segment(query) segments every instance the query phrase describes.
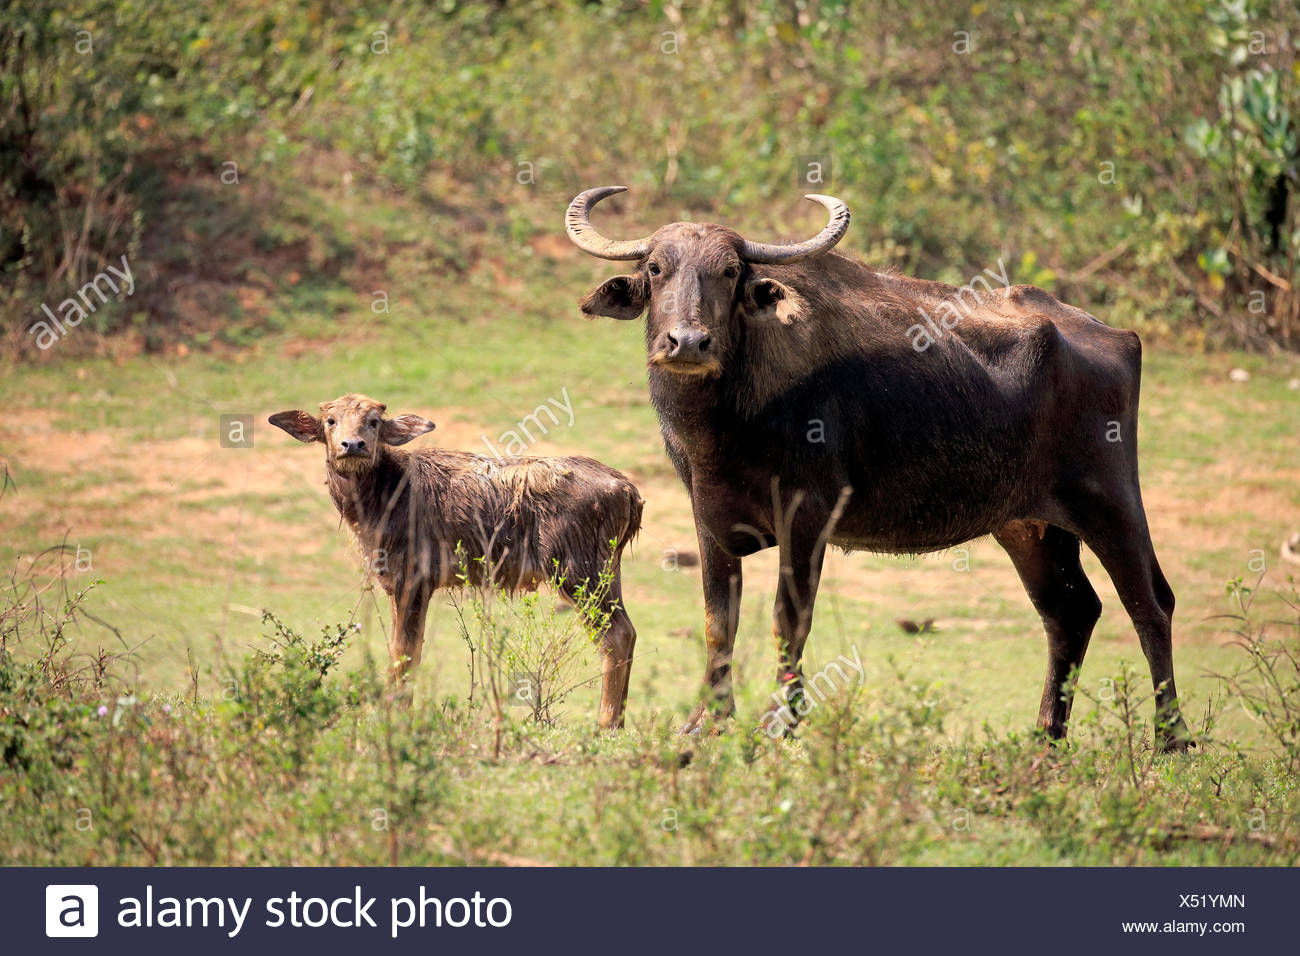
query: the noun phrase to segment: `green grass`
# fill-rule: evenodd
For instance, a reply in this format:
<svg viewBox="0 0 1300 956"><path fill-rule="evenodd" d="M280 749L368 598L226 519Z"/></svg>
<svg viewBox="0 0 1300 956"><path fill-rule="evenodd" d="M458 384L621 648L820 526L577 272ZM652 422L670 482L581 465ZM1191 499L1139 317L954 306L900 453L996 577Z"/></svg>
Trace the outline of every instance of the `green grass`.
<svg viewBox="0 0 1300 956"><path fill-rule="evenodd" d="M0 831L0 860L13 864L423 864L524 864L1294 865L1300 860L1294 731L1259 753L1213 733L1193 757L1155 757L1147 748L1144 679L1120 668L1110 691L1079 700L1072 744L1054 749L1023 735L953 723L970 690L917 673L930 649L889 637L861 683L838 687L811 709L796 739L774 740L739 724L720 737L682 738L672 714L646 709L627 732L596 735L581 714L548 726L528 721L523 710L494 703L481 656L474 698L447 691L446 668L425 668L416 680L414 706L394 702L372 657L341 662L352 629L326 626L314 641L270 618L260 627L267 656L223 654L210 665L219 692L127 696L118 681L124 661L86 672L61 646L27 657L40 626L9 606L0 617L12 653L0 656L0 738L7 766L0 776L7 817ZM479 626L471 604L465 636L484 654L497 631ZM1273 714L1295 693L1300 673L1281 670L1283 696L1269 698ZM522 617L541 639L565 626L542 615ZM643 692L654 694L661 677L653 659L641 666ZM48 623L71 620L87 609L76 597ZM1270 632L1298 652L1294 627ZM980 695L999 693L1001 681L980 679ZM17 644L15 625L27 625L28 647ZM1256 625L1239 619L1243 636ZM759 692L744 684L746 702Z"/></svg>
<svg viewBox="0 0 1300 956"><path fill-rule="evenodd" d="M643 348L636 323L586 323L569 305L595 272L578 259L558 269L521 267L531 300L522 308L510 289L446 290L433 309L373 317L362 304L338 318L325 339L311 317L236 352L17 368L0 384L0 400L17 410L5 448L18 488L0 500L6 531L0 561L11 567L63 538L93 553L93 570L72 580L102 579L90 607L135 646L130 681L152 721L124 742L93 722L77 759L85 777L131 771L117 789L92 794L79 784L49 806L24 803L24 774L0 773L21 812L3 828L5 859L35 862L386 862L736 863L758 862L1009 863L1295 863L1295 783L1270 756L1268 736L1215 676L1239 669L1223 584L1251 574L1252 548L1262 549L1268 568L1257 612L1278 617L1276 544L1295 508L1292 368L1247 356L1148 352L1142 422L1143 474L1157 547L1177 593L1176 659L1186 713L1198 727L1207 708L1221 710L1210 744L1195 757L1125 763L1115 722L1076 728L1077 748L1043 766L1029 737L1046 661L1042 630L1003 553L988 539L969 544L969 571L956 552L910 559L836 554L828 566L808 651L809 673L856 647L866 668L863 687L814 717L800 742L752 749L748 730L768 703L776 666L770 626L772 555L749 560L736 663L740 720L720 741L684 742L673 734L694 701L704 660L698 569L663 570L664 548L695 548L689 508L664 458L642 380ZM335 700L292 771L275 762L278 744L232 721L221 705L225 677L251 648L267 646L258 612L268 608L301 633L354 618L333 683L337 693L366 684L386 645L387 601L362 589L358 562L321 486L322 455L261 424L269 413L357 389L440 422L429 442L474 449L565 388L575 404L575 426L553 428L532 452L592 454L633 474L648 500L646 527L624 566L628 607L640 632L626 734L594 736L595 685L577 688L555 728L509 722L503 754L491 760L492 720L481 704L468 708L467 651L454 610L435 599L412 713L392 716L379 689L361 701ZM1124 667L1146 673L1133 631L1095 560L1085 562L1106 606L1080 680L1083 691L1097 696ZM394 765L402 780L426 759L428 779L406 797L419 812L392 832L371 829L367 812L384 804L384 726L411 737ZM250 412L259 424L253 450L218 448L216 417ZM196 768L157 769L183 757L241 766L263 795L255 799L232 771L199 788ZM68 628L81 652L121 647L100 625L84 619ZM89 805L115 842L93 841L63 823ZM195 787L194 805L146 826L150 806ZM895 622L936 617L937 632L910 637ZM1142 701L1126 727L1150 737L1151 703ZM1242 822L1259 805L1270 815L1266 842ZM944 704L915 725L909 710L929 698ZM1246 386L1228 383L1226 370L1239 364L1254 373ZM165 699L178 717L165 723L156 710Z"/></svg>
<svg viewBox="0 0 1300 956"><path fill-rule="evenodd" d="M193 335L143 324L144 355L82 327L44 363L6 366L0 380L0 453L18 487L0 495L0 567L26 575L31 557L65 540L93 557L73 587L101 579L86 608L136 649L117 671L141 700L116 728L92 714L115 703L122 684L3 686L0 727L23 738L33 763L0 765L0 861L61 863L486 863L1282 863L1297 862L1295 777L1267 732L1217 676L1243 667L1224 584L1261 576L1256 615L1283 618L1278 544L1300 515L1295 359L1199 350L1170 340L1193 299L1169 271L1190 264L1234 220L1226 177L1201 170L1210 222L1162 184L1187 172L1181 126L1215 94L1224 64L1193 42L1205 19L1190 12L1153 38L1162 71L1184 78L1183 51L1194 52L1196 83L1174 83L1183 99L1158 137L1123 104L1143 102L1150 50L1133 47L1122 16L1083 40L1095 72L1136 97L1056 71L1017 79L1030 102L1081 107L1068 122L1041 108L1006 123L1002 52L1027 63L1057 61L1010 45L1025 32L1010 20L985 23L977 70L933 54L943 5L899 11L898 36L863 60L852 22L830 58L834 23L776 42L765 29L775 8L756 9L735 59L725 32L692 34L737 83L657 70L656 21L616 21L605 10L533 17L540 41L496 57L497 26L462 44L466 24L418 12L430 41L390 61L344 58L341 72L321 71L311 106L250 141L203 113L205 89L167 84L202 138L259 161L249 189L227 204L200 161L143 232L144 256L164 277L202 274L205 252L231 241L223 279ZM1138 324L1147 342L1141 427L1143 484L1156 546L1178 597L1174 654L1188 718L1222 711L1199 755L1161 760L1126 742L1150 734L1150 702L1120 720L1108 698L1091 723L1084 703L1073 747L1051 757L1029 735L1045 672L1045 637L1006 557L990 539L969 544L970 570L955 570L954 553L910 559L861 554L830 559L808 648L808 672L857 649L866 668L863 686L816 711L799 741L755 746L749 733L773 691L772 554L749 559L736 660L740 719L722 739L683 742L674 732L695 701L704 660L699 570L664 570L664 550L696 548L689 504L666 459L646 393L641 325L579 318L576 299L614 270L556 241L564 204L581 185L628 180L635 190L600 220L621 235L678 217L717 219L764 237L816 223L791 188L793 157L832 147L856 221L842 248L875 264L960 281L1007 249L1013 281L1042 283L1117 325ZM469 696L468 649L453 608L435 598L411 711L394 711L375 678L386 647L387 601L363 588L358 559L322 488L322 455L265 424L270 413L335 397L359 390L440 425L424 442L479 451L550 397L570 396L576 421L553 427L530 453L592 455L631 474L648 501L644 530L624 563L627 606L639 632L627 733L594 735L595 686L577 688L557 726L531 726L509 712L503 753L493 757L494 714ZM227 681L266 640L265 608L302 634L354 622L321 689L274 669L257 677L277 704L225 700ZM226 70L233 88L262 85L276 117L287 115L324 44L287 16L292 62L272 78L240 74L243 6L205 53L181 30L185 76ZM1146 673L1135 635L1097 561L1084 561L1105 605L1079 685L1095 697L1125 668ZM568 156L611 88L647 110L531 188L512 184L514 155ZM1095 196L1097 161L1124 159L1125 187L1160 215L1133 216ZM747 92L791 56L808 56L834 99L830 107L808 102L798 69L759 98ZM1142 285L1141 299L1106 278L1058 280L1122 239L1134 243L1116 267ZM70 617L71 652L120 651L119 639L94 619ZM255 447L223 450L217 442L220 414L254 415ZM495 66L432 89L426 78L451 55ZM623 51L621 82L590 82L609 45ZM679 129L670 91L711 106ZM1075 11L1050 7L1035 28L1075 31ZM435 161L402 149L442 122ZM895 619L937 619L935 633L909 637ZM681 166L675 188L663 174L669 143ZM376 830L374 808L392 809L397 824ZM1243 290L1230 287L1216 301L1236 309ZM370 309L377 289L388 293L388 313ZM997 150L965 134L988 128ZM28 643L5 666L41 654ZM1126 115L1083 114L1107 103ZM75 827L87 806L96 828Z"/></svg>

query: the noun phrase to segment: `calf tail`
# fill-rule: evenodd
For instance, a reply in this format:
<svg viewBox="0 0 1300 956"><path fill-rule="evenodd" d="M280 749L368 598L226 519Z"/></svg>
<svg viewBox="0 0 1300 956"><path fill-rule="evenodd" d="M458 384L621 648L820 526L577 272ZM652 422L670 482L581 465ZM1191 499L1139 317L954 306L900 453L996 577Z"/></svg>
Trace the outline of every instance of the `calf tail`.
<svg viewBox="0 0 1300 956"><path fill-rule="evenodd" d="M615 547L615 555L618 556L640 531L643 511L644 502L635 486L630 481L625 485L627 512L623 530L617 540Z"/></svg>

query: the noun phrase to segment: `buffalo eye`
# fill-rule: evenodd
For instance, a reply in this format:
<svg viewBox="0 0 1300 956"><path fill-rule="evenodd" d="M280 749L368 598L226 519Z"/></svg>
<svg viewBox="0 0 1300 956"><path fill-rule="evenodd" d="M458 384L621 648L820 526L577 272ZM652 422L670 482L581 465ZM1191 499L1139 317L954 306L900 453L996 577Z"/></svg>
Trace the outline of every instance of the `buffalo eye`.
<svg viewBox="0 0 1300 956"><path fill-rule="evenodd" d="M648 266L648 271L651 276L659 276L661 273L661 268L657 263L651 262Z"/></svg>
<svg viewBox="0 0 1300 956"><path fill-rule="evenodd" d="M732 279L736 278L739 274L739 266L733 264L726 267L723 271L723 275L725 278Z"/></svg>
<svg viewBox="0 0 1300 956"><path fill-rule="evenodd" d="M334 427L336 423L334 419L330 418L328 419L327 420L327 425L331 427Z"/></svg>

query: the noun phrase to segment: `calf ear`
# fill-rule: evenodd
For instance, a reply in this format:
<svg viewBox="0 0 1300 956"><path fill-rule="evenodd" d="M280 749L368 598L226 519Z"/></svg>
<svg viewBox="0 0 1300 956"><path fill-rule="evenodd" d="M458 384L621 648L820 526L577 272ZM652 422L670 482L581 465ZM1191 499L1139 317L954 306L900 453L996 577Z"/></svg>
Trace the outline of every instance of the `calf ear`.
<svg viewBox="0 0 1300 956"><path fill-rule="evenodd" d="M379 436L381 441L389 445L401 445L437 428L434 423L419 416L407 414L384 420L381 425Z"/></svg>
<svg viewBox="0 0 1300 956"><path fill-rule="evenodd" d="M803 300L793 289L774 279L768 278L759 278L747 284L744 293L745 314L758 321L769 321L775 319L785 325L789 325L799 318L803 310Z"/></svg>
<svg viewBox="0 0 1300 956"><path fill-rule="evenodd" d="M298 410L290 410L281 412L271 416L269 422L300 441L309 443L310 442L323 440L324 435L320 420L304 411Z"/></svg>
<svg viewBox="0 0 1300 956"><path fill-rule="evenodd" d="M581 311L588 315L601 315L623 320L637 319L646 308L649 298L649 288L643 276L633 274L616 276L607 280L581 300L579 304Z"/></svg>

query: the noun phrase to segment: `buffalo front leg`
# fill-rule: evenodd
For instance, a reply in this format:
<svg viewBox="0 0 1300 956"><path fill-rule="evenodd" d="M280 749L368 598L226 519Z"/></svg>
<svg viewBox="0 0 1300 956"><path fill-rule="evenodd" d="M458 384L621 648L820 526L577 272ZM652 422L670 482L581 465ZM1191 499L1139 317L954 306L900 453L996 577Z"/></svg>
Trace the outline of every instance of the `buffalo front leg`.
<svg viewBox="0 0 1300 956"><path fill-rule="evenodd" d="M702 700L683 730L686 734L697 731L708 717L723 721L734 713L735 706L732 682L732 662L739 617L742 586L742 560L723 551L708 531L697 527L701 558L702 579L705 608L706 668Z"/></svg>
<svg viewBox="0 0 1300 956"><path fill-rule="evenodd" d="M815 533L800 534L796 528L779 542L779 575L775 599L773 628L777 646L779 663L777 678L778 688L773 704L763 718L763 730L774 737L789 733L808 709L805 697L801 659L810 629L825 551L825 541Z"/></svg>
<svg viewBox="0 0 1300 956"><path fill-rule="evenodd" d="M409 669L418 664L421 656L425 622L430 594L422 588L408 589L395 589L391 596L392 618L392 630L389 643L390 679L398 685L403 682Z"/></svg>

